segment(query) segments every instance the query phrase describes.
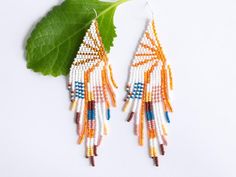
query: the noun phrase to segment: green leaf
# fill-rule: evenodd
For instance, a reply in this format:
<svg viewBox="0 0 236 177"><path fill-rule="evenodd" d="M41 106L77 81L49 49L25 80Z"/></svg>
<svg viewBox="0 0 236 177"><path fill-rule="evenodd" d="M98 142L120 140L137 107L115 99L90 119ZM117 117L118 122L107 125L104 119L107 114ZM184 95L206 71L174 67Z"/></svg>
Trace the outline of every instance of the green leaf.
<svg viewBox="0 0 236 177"><path fill-rule="evenodd" d="M106 51L109 52L112 45L113 47L113 40L116 36L115 27L113 23L113 19L115 11L118 5L126 1L127 0L119 0L115 2L102 2L98 0L65 0L62 4L53 8L36 26L28 40L26 46L26 53L27 67L36 72L39 72L45 75L51 75L56 76L68 74L70 66L75 56L85 34L93 19L97 17L100 32Z"/></svg>

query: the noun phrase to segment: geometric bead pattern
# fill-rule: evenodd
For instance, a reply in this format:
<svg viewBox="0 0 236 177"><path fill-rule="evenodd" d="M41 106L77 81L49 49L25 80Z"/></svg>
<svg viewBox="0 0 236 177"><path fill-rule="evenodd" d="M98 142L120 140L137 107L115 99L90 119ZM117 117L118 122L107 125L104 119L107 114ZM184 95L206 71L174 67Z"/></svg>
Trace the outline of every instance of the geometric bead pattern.
<svg viewBox="0 0 236 177"><path fill-rule="evenodd" d="M132 105L130 114L127 121L131 121L135 117L135 133L138 137L139 145L143 145L144 137L144 122L146 117L147 130L149 146L149 154L152 158L156 166L158 166L158 151L161 155L165 155L165 147L164 147L167 143L166 139L167 133L166 122L169 124L170 120L168 112L172 112L172 108L169 99L169 88L172 88L172 76L170 66L166 64L166 59L161 46L159 40L157 36L156 27L154 20L152 20L148 25L141 39L131 64L129 76L129 80L127 86L127 96L125 100L124 111L127 109L128 105Z"/></svg>
<svg viewBox="0 0 236 177"><path fill-rule="evenodd" d="M113 89L114 84L114 80L112 74L112 69L110 65L108 65L108 59L98 28L98 24L96 20L93 20L90 26L85 35L75 58L70 69L68 88L70 92L71 96L71 109L76 112L76 119L78 139L78 143L81 144L85 138L86 140L86 157L88 157L92 166L95 166L95 161L94 157L97 156L97 149L99 146L104 135L107 135L108 129L108 124L107 122L110 118L110 99L112 106L116 105L115 95ZM111 99L106 98L108 94ZM108 75L109 70L110 74ZM109 84L112 83L113 85Z"/></svg>
<svg viewBox="0 0 236 177"><path fill-rule="evenodd" d="M83 99L84 99L84 83L83 82L75 81L76 96L77 97Z"/></svg>
<svg viewBox="0 0 236 177"><path fill-rule="evenodd" d="M139 83L135 83L133 89L133 93L131 95L132 100L134 98L141 99L142 97L143 87L143 83L137 82Z"/></svg>

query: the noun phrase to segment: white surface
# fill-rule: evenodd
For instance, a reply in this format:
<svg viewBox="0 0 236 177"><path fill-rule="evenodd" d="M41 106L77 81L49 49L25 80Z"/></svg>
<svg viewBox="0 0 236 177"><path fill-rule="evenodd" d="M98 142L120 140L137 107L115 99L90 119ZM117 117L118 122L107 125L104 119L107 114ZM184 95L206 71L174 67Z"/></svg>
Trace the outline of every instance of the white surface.
<svg viewBox="0 0 236 177"><path fill-rule="evenodd" d="M43 0L39 1L31 0L11 1L1 0L0 13L0 80L1 84L0 97L0 177L76 177L80 176L87 177L128 177L132 176L141 177L145 176L152 177L156 176L165 177L235 177L236 144L234 135L236 134L235 102L236 98L236 72L235 68L236 62L236 34L236 0L197 0L193 1L185 0L172 1L168 0L163 1L149 0L158 17L158 28L159 36L168 59L172 63L175 84L174 101L175 114L171 116L173 121L169 129L169 144L166 157L161 157L159 168L154 167L148 155L147 146L142 148L137 145L137 139L132 133L132 125L125 122L127 114L121 112L122 100L125 94L124 88L129 64L143 29L148 12L144 8L145 1L134 0L120 6L116 13L115 20L118 36L115 41L115 47L111 49L110 60L113 65L114 74L119 85L118 98L118 107L111 110L110 133L100 148L95 168L90 167L84 156L84 146L77 146L76 141L75 125L73 121L73 113L68 110L69 103L65 77L52 78L43 76L26 69L23 46L25 38L34 23L39 19L54 5L59 4L58 0Z"/></svg>

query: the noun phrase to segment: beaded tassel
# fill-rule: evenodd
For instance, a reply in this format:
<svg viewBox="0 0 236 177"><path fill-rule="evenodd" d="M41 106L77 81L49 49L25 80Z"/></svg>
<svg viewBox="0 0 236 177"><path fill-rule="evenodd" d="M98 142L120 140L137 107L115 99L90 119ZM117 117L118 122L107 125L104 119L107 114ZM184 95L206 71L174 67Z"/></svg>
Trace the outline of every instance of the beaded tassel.
<svg viewBox="0 0 236 177"><path fill-rule="evenodd" d="M112 69L110 65L108 65L108 59L99 33L97 21L94 20L91 25L86 34L81 45L76 57L74 60L70 69L68 88L70 92L71 98L71 110L76 111L76 118L75 118L77 126L78 142L80 145L86 137L86 157L90 159L91 166L95 166L94 156L97 156L97 148L100 144L103 136L108 133L108 127L107 122L110 118L110 103L108 98L108 94L110 96L112 105L116 106L115 94L113 90L113 87L117 88L117 85L116 85L112 75ZM108 78L108 70L110 76Z"/></svg>
<svg viewBox="0 0 236 177"><path fill-rule="evenodd" d="M156 27L153 19L149 24L141 40L133 60L132 63L129 75L129 80L127 86L127 96L125 100L125 104L123 109L125 112L129 105L131 105L131 112L127 120L127 121L131 121L135 117L135 122L134 131L138 138L139 145L143 146L144 134L144 130L143 130L145 118L146 116L147 128L148 132L149 152L150 156L153 160L155 165L158 166L158 148L161 155L165 155L165 148L163 147L167 145L166 135L167 136L166 122L170 122L169 114L168 113L173 111L170 103L169 96L169 89L173 89L172 75L170 67L171 66L166 64L166 59L161 46L159 40L157 36Z"/></svg>

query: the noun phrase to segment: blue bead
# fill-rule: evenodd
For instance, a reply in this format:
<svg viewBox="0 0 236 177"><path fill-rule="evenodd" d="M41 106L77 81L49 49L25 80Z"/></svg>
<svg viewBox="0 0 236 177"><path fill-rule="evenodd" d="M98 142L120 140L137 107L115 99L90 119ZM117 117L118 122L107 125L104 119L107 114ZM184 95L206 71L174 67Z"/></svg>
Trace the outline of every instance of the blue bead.
<svg viewBox="0 0 236 177"><path fill-rule="evenodd" d="M151 116L151 120L154 120L154 114L151 110L150 114Z"/></svg>
<svg viewBox="0 0 236 177"><path fill-rule="evenodd" d="M107 109L107 120L110 120L110 109Z"/></svg>
<svg viewBox="0 0 236 177"><path fill-rule="evenodd" d="M165 116L168 123L170 123L170 119L168 113L169 112L165 112Z"/></svg>
<svg viewBox="0 0 236 177"><path fill-rule="evenodd" d="M88 113L87 117L88 115L88 120L91 120L92 116L91 114L91 110L88 110L88 111L87 115Z"/></svg>
<svg viewBox="0 0 236 177"><path fill-rule="evenodd" d="M147 110L146 112L146 119L149 120L150 120L149 112Z"/></svg>

